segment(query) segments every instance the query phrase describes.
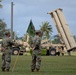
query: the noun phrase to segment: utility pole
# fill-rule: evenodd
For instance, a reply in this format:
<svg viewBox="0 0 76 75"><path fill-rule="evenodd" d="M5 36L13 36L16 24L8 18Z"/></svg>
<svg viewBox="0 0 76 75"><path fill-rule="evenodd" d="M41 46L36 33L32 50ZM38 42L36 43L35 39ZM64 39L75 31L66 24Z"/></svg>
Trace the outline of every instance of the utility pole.
<svg viewBox="0 0 76 75"><path fill-rule="evenodd" d="M11 38L13 41L13 5L14 5L12 1L11 3Z"/></svg>

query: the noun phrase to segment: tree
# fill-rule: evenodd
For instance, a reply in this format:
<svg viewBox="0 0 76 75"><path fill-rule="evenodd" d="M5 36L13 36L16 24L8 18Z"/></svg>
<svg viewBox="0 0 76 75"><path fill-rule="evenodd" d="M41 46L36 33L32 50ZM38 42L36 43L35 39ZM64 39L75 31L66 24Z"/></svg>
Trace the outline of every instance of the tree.
<svg viewBox="0 0 76 75"><path fill-rule="evenodd" d="M0 8L2 8L2 4L1 5L0 3ZM0 0L0 2L1 4L2 0Z"/></svg>
<svg viewBox="0 0 76 75"><path fill-rule="evenodd" d="M58 34L56 35L54 35L54 39L52 41L53 44L61 44L60 38Z"/></svg>
<svg viewBox="0 0 76 75"><path fill-rule="evenodd" d="M47 22L42 22L42 26L41 24L40 29L43 33L43 36L47 38L48 40L50 38L50 34L52 34L52 26L48 24L50 23L46 21Z"/></svg>
<svg viewBox="0 0 76 75"><path fill-rule="evenodd" d="M35 28L32 21L31 19L28 27L27 32L29 35L30 36L34 36L35 34Z"/></svg>
<svg viewBox="0 0 76 75"><path fill-rule="evenodd" d="M0 21L0 37L1 39L4 35L4 33L7 29L6 28L6 24L1 18Z"/></svg>

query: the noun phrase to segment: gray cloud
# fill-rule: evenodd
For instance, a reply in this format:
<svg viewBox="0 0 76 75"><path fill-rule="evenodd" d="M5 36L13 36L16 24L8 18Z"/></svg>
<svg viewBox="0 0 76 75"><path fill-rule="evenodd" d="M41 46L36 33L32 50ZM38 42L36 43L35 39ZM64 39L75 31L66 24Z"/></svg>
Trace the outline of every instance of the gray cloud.
<svg viewBox="0 0 76 75"><path fill-rule="evenodd" d="M4 18L4 19L8 26L9 29L10 27L10 20L11 10L10 12L11 6L11 2L13 1L15 5L14 6L14 30L17 31L17 30L19 31L19 35L22 36L23 36L23 35L26 31L30 21L30 19L32 19L36 29L39 29L39 26L42 24L40 23L46 21L50 22L51 26L52 24L53 30L53 34L57 34L57 32L53 22L50 15L48 14L47 13L47 12L52 11L56 9L61 8L63 9L63 12L65 16L70 28L72 32L72 33L76 35L76 28L75 30L76 26L76 20L75 22L76 18L76 14L75 16L76 12L76 7L75 9L76 5L76 0L64 0L66 1L62 0L10 0L6 1L8 0L3 0L2 5L3 3L3 7L4 8L0 9L0 18Z"/></svg>

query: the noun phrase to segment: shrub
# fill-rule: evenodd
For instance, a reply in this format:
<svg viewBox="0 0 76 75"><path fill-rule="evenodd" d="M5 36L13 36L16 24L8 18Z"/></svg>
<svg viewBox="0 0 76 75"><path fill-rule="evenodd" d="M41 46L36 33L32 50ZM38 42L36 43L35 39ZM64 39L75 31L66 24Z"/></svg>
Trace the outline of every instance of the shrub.
<svg viewBox="0 0 76 75"><path fill-rule="evenodd" d="M46 49L41 49L41 55L44 56L46 55ZM32 49L30 47L30 53L32 56Z"/></svg>
<svg viewBox="0 0 76 75"><path fill-rule="evenodd" d="M41 55L44 56L45 56L47 51L45 50L47 49L42 49L41 51Z"/></svg>
<svg viewBox="0 0 76 75"><path fill-rule="evenodd" d="M32 56L32 48L30 48L30 53Z"/></svg>

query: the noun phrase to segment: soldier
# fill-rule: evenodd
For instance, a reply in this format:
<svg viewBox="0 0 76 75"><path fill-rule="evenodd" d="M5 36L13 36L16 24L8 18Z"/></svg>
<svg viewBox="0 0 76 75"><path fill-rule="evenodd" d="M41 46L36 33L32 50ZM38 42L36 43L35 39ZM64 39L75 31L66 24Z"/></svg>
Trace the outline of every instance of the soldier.
<svg viewBox="0 0 76 75"><path fill-rule="evenodd" d="M5 37L3 38L2 45L3 52L2 57L2 71L6 71L4 70L9 71L10 67L11 59L11 50L13 43L10 38L10 32L8 31L5 32Z"/></svg>
<svg viewBox="0 0 76 75"><path fill-rule="evenodd" d="M34 72L34 70L39 71L40 70L41 60L41 38L42 34L41 31L36 31L36 36L34 36L33 41L33 47L32 56L32 60L31 71Z"/></svg>

